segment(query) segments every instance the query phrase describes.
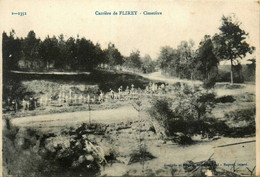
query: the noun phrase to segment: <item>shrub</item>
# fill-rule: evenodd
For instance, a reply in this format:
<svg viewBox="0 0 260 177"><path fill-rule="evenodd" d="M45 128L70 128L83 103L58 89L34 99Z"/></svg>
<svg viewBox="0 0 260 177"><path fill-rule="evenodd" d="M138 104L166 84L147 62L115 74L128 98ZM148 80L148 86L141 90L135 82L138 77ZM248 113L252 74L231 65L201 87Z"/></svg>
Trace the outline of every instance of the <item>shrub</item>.
<svg viewBox="0 0 260 177"><path fill-rule="evenodd" d="M173 139L174 141L175 142L181 145L189 145L193 143L193 139L192 141L191 137L188 136L183 134L180 134Z"/></svg>
<svg viewBox="0 0 260 177"><path fill-rule="evenodd" d="M216 83L217 77L214 75L210 75L210 77L206 79L203 80L203 88L208 89L210 89L214 87Z"/></svg>
<svg viewBox="0 0 260 177"><path fill-rule="evenodd" d="M185 88L184 89L179 91L174 98L172 105L173 105L171 108L176 116L182 118L186 120L194 120L192 119L198 120L202 118L207 114L211 112L211 111L214 107L215 103L215 94L204 90L202 88L195 86L193 88L187 85L183 87Z"/></svg>
<svg viewBox="0 0 260 177"><path fill-rule="evenodd" d="M30 99L28 98L34 95L34 92L28 91L26 89L21 83L21 82L16 79L12 80L12 79L8 81L6 81L3 85L3 97L2 97L4 102L3 107L7 107L11 106L11 102L13 101L18 103L18 108L20 108L22 107L21 104L19 104L21 100L25 98Z"/></svg>
<svg viewBox="0 0 260 177"><path fill-rule="evenodd" d="M208 137L212 137L216 135L226 135L229 130L229 128L227 124L226 125L225 121L214 119L216 118L205 118L203 121L206 123L207 127L207 131L206 133L210 136Z"/></svg>
<svg viewBox="0 0 260 177"><path fill-rule="evenodd" d="M256 132L255 124L250 124L250 125L243 127L235 127L229 128L225 135L226 137L230 137L239 138L247 136L254 136Z"/></svg>
<svg viewBox="0 0 260 177"><path fill-rule="evenodd" d="M254 106L253 108L241 109L235 111L231 111L231 112L225 114L225 118L228 120L232 120L236 122L241 121L246 121L250 123L250 122L254 123L255 121L256 110Z"/></svg>
<svg viewBox="0 0 260 177"><path fill-rule="evenodd" d="M173 111L171 109L171 100L166 98L162 98L164 99L157 99L153 100L153 105L151 110L150 108L150 113L154 118L155 116L157 120L158 119L163 122L166 121L174 116Z"/></svg>
<svg viewBox="0 0 260 177"><path fill-rule="evenodd" d="M138 150L136 150L130 154L130 159L128 163L128 165L138 162L142 162L154 159L156 157L154 156L149 152L148 152L146 147L143 147Z"/></svg>
<svg viewBox="0 0 260 177"><path fill-rule="evenodd" d="M169 121L169 128L170 126L169 133L170 135L174 135L175 133L180 132L184 134L185 135L191 136L195 134L198 134L203 133L208 131L208 125L202 120L184 120L181 119L177 120L173 120Z"/></svg>
<svg viewBox="0 0 260 177"><path fill-rule="evenodd" d="M232 96L230 95L227 96L223 96L216 99L216 102L219 103L232 103L237 100Z"/></svg>
<svg viewBox="0 0 260 177"><path fill-rule="evenodd" d="M171 136L176 134L174 133L180 132L184 134L189 136L203 132L208 132L207 125L204 121L206 114L210 113L212 108L214 107L215 101L215 94L210 92L204 92L201 88L195 87L191 87L187 85L184 85L184 88L177 91L174 98L160 98L153 101L151 109L149 111L150 115L158 121L163 128L164 126L166 135ZM180 85L176 85L176 87L181 87Z"/></svg>

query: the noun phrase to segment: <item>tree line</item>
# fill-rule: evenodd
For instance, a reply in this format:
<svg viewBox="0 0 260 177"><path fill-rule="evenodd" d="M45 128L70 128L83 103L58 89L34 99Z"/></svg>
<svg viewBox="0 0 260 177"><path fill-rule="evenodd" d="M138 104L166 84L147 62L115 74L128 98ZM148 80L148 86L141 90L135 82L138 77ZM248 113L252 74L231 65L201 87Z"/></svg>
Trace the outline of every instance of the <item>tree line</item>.
<svg viewBox="0 0 260 177"><path fill-rule="evenodd" d="M44 40L37 38L34 31L30 31L25 38L15 37L15 31L13 30L8 34L3 31L3 67L4 71L15 70L31 70L35 71L39 70L46 71L50 70L69 71L90 71L99 67L106 69L120 69L124 68L130 70L146 73L153 72L160 68L165 74L179 78L204 80L209 84L216 79L218 72L218 66L220 61L225 60L230 60L230 80L233 84L234 76L234 72L241 71L241 65L239 60L245 57L247 53L251 53L256 49L245 41L249 34L240 28L241 23L237 20L235 16L223 16L221 25L219 28L220 32L213 36L205 35L196 49L193 40L186 41L182 41L175 49L169 46L161 47L160 53L157 60L153 60L149 55L140 56L140 50L132 51L129 56L123 56L113 43L109 43L106 49L102 49L99 43L94 44L91 40L87 40L86 38L77 36L77 38L69 37L66 41L63 34L51 37L47 36ZM255 59L251 59L252 65L255 65Z"/></svg>
<svg viewBox="0 0 260 177"><path fill-rule="evenodd" d="M99 44L93 44L91 41L84 38L78 39L80 38L75 39L71 37L67 40L64 40L64 36L61 34L58 38L55 36L51 37L47 36L44 40L37 38L34 31L30 31L27 36L28 37L22 38L15 37L15 32L13 29L8 36L6 32L3 32L3 55L4 67L11 69L25 69L36 70L43 69L47 70L51 68L61 69L65 70L72 69L82 70L80 69L91 69L104 59L102 51Z"/></svg>
<svg viewBox="0 0 260 177"><path fill-rule="evenodd" d="M4 70L22 70L20 69L37 71L41 70L46 71L54 69L64 71L78 71L82 70L86 71L90 71L98 67L112 69L124 66L129 69L137 69L138 71L153 72L155 65L150 56L148 54L143 58L140 57L140 51L133 51L129 57L124 57L111 41L106 49L102 49L99 43L94 44L91 40L87 40L86 38L77 36L77 38L70 37L66 40L64 39L64 35L62 34L57 37L55 36L51 37L47 36L44 40L37 38L34 31L30 31L26 37L24 38L15 37L15 31L13 30L8 34L3 31L3 64Z"/></svg>
<svg viewBox="0 0 260 177"><path fill-rule="evenodd" d="M219 28L220 32L212 37L209 35L205 35L201 41L197 49L194 48L194 43L192 40L188 41L183 41L174 49L168 46L162 47L158 59L158 64L164 73L173 76L180 78L191 79L191 80L196 79L203 80L209 84L214 80L216 80L218 73L218 66L220 61L226 60L230 60L230 82L233 83L234 81L234 72L240 72L242 67L239 59L243 59L246 55L248 53L252 54L256 47L251 46L245 41L248 35L245 31L240 28L241 23L237 20L235 16L222 16L222 23ZM252 64L249 67L255 66L255 59L251 59Z"/></svg>

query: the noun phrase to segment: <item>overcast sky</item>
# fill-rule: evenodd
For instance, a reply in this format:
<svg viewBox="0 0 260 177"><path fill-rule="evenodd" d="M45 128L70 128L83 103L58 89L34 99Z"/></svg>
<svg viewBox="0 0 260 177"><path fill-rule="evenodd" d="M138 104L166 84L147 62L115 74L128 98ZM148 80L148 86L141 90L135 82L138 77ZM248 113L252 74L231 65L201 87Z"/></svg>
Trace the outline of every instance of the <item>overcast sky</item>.
<svg viewBox="0 0 260 177"><path fill-rule="evenodd" d="M132 51L138 49L141 53L141 57L148 53L153 58L157 58L161 46L169 45L174 48L183 40L194 39L196 47L205 34L213 35L218 32L218 28L221 24L221 19L222 15L236 14L238 18L242 23L241 28L250 33L250 37L247 41L258 48L259 30L259 5L253 1L228 1L222 2L206 1L202 2L196 1L159 1L133 1L129 2L121 1L69 1L65 0L47 1L10 1L0 0L0 15L1 19L0 24L2 30L9 32L13 27L18 37L25 37L30 30L35 30L37 37L43 39L48 35L58 35L62 33L67 37L71 36L76 37L78 33L80 37L85 37L93 41L94 43L99 42L104 49L110 41L115 44L123 55L128 56ZM95 15L95 11L104 12L122 11L138 11L138 16L115 16ZM162 15L151 16L139 15L144 11L153 11L162 12ZM27 16L22 16L12 15L12 12L26 12Z"/></svg>

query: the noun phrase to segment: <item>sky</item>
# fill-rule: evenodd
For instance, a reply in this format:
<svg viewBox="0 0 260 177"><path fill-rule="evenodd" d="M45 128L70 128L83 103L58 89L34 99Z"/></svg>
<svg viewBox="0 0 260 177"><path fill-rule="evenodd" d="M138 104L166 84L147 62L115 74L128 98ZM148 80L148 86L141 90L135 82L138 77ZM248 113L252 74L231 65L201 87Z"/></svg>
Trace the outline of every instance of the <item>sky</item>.
<svg viewBox="0 0 260 177"><path fill-rule="evenodd" d="M218 28L221 24L221 16L236 13L238 20L242 22L241 28L250 34L247 41L258 49L253 55L254 57L258 51L259 45L259 3L252 1L170 1L147 1L137 0L125 2L120 0L114 1L92 1L50 0L40 1L36 0L12 1L0 0L0 30L8 32L12 29L15 29L17 37L25 37L30 30L34 30L37 36L43 39L48 35L55 35L64 34L66 39L71 36L76 38L77 34L96 43L100 43L102 48L106 48L108 43L112 42L124 56L128 56L132 51L139 50L142 56L148 54L155 60L160 52L160 47L169 45L174 48L183 40L194 40L196 48L205 34L212 35L219 32ZM127 15L123 16L115 15L95 15L96 11L103 12L134 11L138 11L138 15L134 16ZM162 15L142 15L143 11L158 12L162 12ZM12 12L26 12L25 16L12 15Z"/></svg>

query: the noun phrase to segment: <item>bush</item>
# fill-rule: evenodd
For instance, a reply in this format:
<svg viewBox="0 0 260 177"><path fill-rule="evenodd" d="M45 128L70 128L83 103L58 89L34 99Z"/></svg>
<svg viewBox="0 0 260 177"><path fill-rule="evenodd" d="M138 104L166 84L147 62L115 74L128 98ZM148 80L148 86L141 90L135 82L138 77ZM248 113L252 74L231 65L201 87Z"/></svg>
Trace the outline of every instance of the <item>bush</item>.
<svg viewBox="0 0 260 177"><path fill-rule="evenodd" d="M217 78L216 73L215 75L213 71L212 75L211 73L208 78L204 79L203 84L203 88L208 89L210 89L214 87L216 83Z"/></svg>
<svg viewBox="0 0 260 177"><path fill-rule="evenodd" d="M174 114L172 110L171 109L171 99L164 98L162 99L157 99L153 100L153 105L149 112L150 112L150 116L151 115L157 119L158 120L162 121L162 122L166 121L174 116Z"/></svg>
<svg viewBox="0 0 260 177"><path fill-rule="evenodd" d="M209 137L212 137L218 135L226 135L229 130L229 128L227 124L226 125L225 121L218 120L214 118L205 118L204 121L207 125L207 135L208 133Z"/></svg>
<svg viewBox="0 0 260 177"><path fill-rule="evenodd" d="M250 122L254 123L255 121L256 110L254 106L253 108L241 109L227 113L225 114L225 118L228 120L232 120L236 122L241 121L246 121L250 123Z"/></svg>
<svg viewBox="0 0 260 177"><path fill-rule="evenodd" d="M179 134L173 139L175 143L177 143L181 145L189 145L193 143L193 139L192 141L191 137L188 136L183 134Z"/></svg>
<svg viewBox="0 0 260 177"><path fill-rule="evenodd" d="M6 81L3 85L3 96L2 98L4 102L3 106L6 107L11 106L11 104L13 101L18 103L18 108L21 108L20 101L25 98L29 99L30 97L34 95L34 92L27 91L26 89L19 80L15 79L10 79L12 80Z"/></svg>
<svg viewBox="0 0 260 177"><path fill-rule="evenodd" d="M237 100L232 96L230 95L227 96L223 96L216 99L216 102L219 103L232 103Z"/></svg>
<svg viewBox="0 0 260 177"><path fill-rule="evenodd" d="M247 136L255 136L256 130L255 125L253 124L251 124L245 127L235 127L229 128L226 134L225 135L226 137L241 138Z"/></svg>
<svg viewBox="0 0 260 177"><path fill-rule="evenodd" d="M192 88L185 84L183 89L179 89L174 98L161 98L153 100L151 109L149 111L151 117L158 121L163 128L164 126L166 135L171 136L176 134L174 133L180 132L184 134L189 136L203 132L208 132L207 124L204 121L206 114L210 113L212 108L214 107L215 101L215 94L209 92L205 92L200 88L196 87ZM181 85L176 85L177 87L181 87Z"/></svg>
<svg viewBox="0 0 260 177"><path fill-rule="evenodd" d="M216 83L217 82L213 79L207 79L203 81L203 88L208 89L210 89L214 87Z"/></svg>
<svg viewBox="0 0 260 177"><path fill-rule="evenodd" d="M226 129L225 130L225 136L230 137L236 137L253 136L256 134L255 119L256 111L254 107L252 108L242 109L230 112L225 114L225 117L227 121L232 122L231 126ZM243 122L242 127L240 123L240 122ZM240 126L239 127L235 126L236 124Z"/></svg>
<svg viewBox="0 0 260 177"><path fill-rule="evenodd" d="M184 85L184 88L178 92L177 93L175 97L172 101L172 105L174 105L170 108L172 109L176 117L179 117L186 120L198 120L202 118L207 114L211 112L211 111L214 107L215 103L215 94L207 91L199 87L194 86L193 88L187 85Z"/></svg>
<svg viewBox="0 0 260 177"><path fill-rule="evenodd" d="M208 131L207 125L204 121L200 120L194 120L190 121L184 120L175 120L170 122L171 129L171 133L173 134L177 132L181 132L185 134L185 135L189 135L191 136L195 134L200 134Z"/></svg>
<svg viewBox="0 0 260 177"><path fill-rule="evenodd" d="M147 151L146 147L143 147L138 150L135 150L134 152L130 154L130 159L128 163L128 165L139 162L142 162L154 159L156 157L154 156L149 152Z"/></svg>
<svg viewBox="0 0 260 177"><path fill-rule="evenodd" d="M199 93L186 88L183 92L181 90L176 96L180 96L173 99L167 98L160 98L153 101L151 109L149 111L151 117L158 121L163 128L167 136L175 136L179 133L183 133L183 136L187 136L183 141L177 138L177 142L181 144L186 142L190 143L187 137L190 137L196 134L208 135L209 137L213 137L217 135L222 135L228 137L242 137L246 135L255 135L255 108L245 109L230 112L225 115L226 120L224 121L218 120L214 118L208 118L210 112L215 103L218 102L226 103L227 102L233 102L235 99L231 96L225 96L215 99L215 94L206 92L204 93L199 92ZM235 127L229 126L228 122L232 121L232 125L238 124L239 127ZM241 127L240 121L244 125Z"/></svg>

